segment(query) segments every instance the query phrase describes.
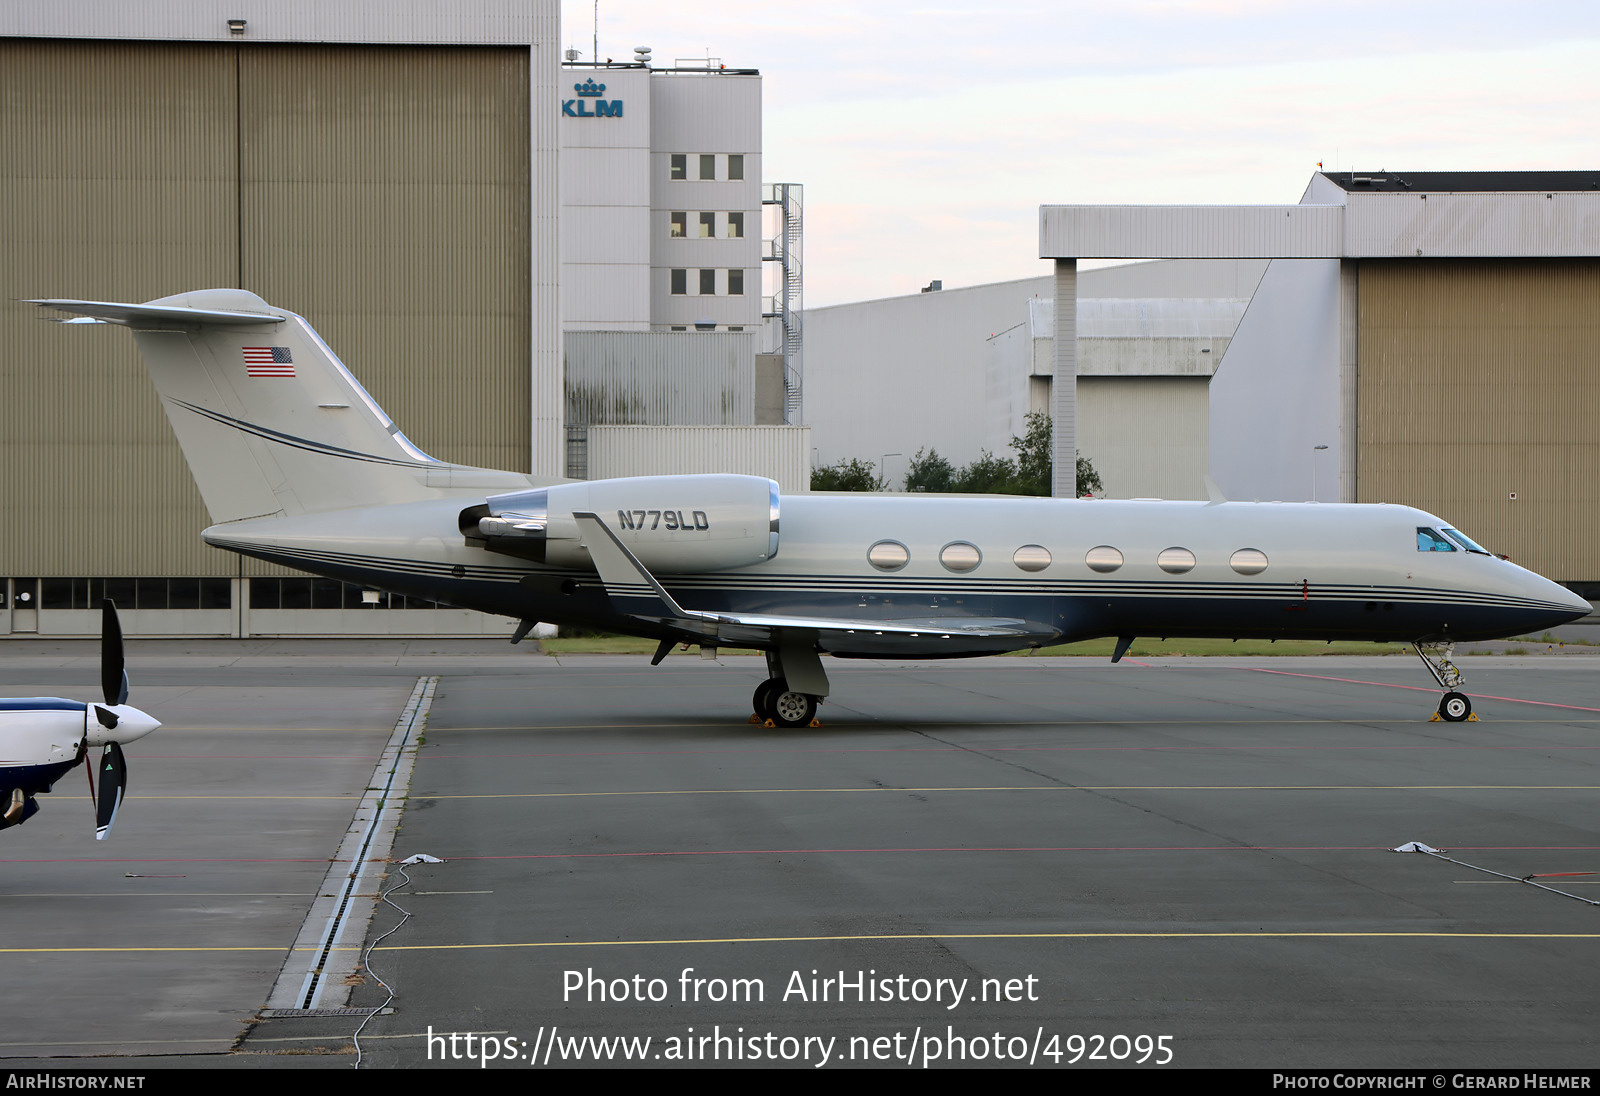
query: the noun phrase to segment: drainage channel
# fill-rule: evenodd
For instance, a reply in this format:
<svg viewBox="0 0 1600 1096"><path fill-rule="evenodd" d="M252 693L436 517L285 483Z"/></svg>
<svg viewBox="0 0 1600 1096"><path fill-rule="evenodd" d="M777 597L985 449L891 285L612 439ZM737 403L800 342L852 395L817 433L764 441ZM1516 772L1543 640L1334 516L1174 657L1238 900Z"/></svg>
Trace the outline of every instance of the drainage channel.
<svg viewBox="0 0 1600 1096"><path fill-rule="evenodd" d="M408 787L417 748L438 683L438 676L420 677L381 755L365 793L265 1006L268 1014L276 1017L325 1015L324 1010L345 1008L360 964L360 944L374 911L401 812L401 798Z"/></svg>

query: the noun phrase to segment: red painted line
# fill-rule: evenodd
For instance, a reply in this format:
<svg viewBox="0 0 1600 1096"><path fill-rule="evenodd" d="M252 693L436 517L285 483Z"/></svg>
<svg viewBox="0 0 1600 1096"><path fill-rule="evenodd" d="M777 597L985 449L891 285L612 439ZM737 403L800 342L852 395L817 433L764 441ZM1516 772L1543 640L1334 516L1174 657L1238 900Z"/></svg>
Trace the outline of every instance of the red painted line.
<svg viewBox="0 0 1600 1096"><path fill-rule="evenodd" d="M1580 876L1588 876L1596 874L1595 872L1585 871L1579 872L1542 873L1524 877L1528 879L1569 877Z"/></svg>
<svg viewBox="0 0 1600 1096"><path fill-rule="evenodd" d="M1404 689L1416 691L1435 692L1435 688L1353 679L1323 675L1315 675L1262 668L1249 668L1255 672L1314 679ZM1600 712L1599 708L1562 704L1487 694L1469 693L1468 696L1480 699L1487 699L1581 711Z"/></svg>
<svg viewBox="0 0 1600 1096"><path fill-rule="evenodd" d="M380 759L382 755L311 755L295 754L273 755L157 755L140 752L141 761L156 760L195 760L200 761L223 760L340 760L370 762Z"/></svg>

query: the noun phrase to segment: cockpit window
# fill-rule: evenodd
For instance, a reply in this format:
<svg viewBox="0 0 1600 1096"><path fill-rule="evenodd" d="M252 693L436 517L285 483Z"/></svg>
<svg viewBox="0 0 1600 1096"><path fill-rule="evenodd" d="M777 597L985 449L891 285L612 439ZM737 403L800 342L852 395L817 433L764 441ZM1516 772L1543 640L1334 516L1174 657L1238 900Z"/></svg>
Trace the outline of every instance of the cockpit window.
<svg viewBox="0 0 1600 1096"><path fill-rule="evenodd" d="M1442 531L1444 535L1467 551L1479 554L1490 555L1488 551L1457 530L1445 527Z"/></svg>
<svg viewBox="0 0 1600 1096"><path fill-rule="evenodd" d="M1454 544L1433 529L1422 527L1417 527L1417 550L1421 552L1452 552L1457 550Z"/></svg>

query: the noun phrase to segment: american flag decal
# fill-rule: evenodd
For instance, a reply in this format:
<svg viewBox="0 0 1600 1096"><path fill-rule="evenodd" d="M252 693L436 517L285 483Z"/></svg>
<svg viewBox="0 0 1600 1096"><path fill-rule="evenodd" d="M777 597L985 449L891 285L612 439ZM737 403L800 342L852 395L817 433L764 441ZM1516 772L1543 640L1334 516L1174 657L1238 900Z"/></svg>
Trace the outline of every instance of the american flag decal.
<svg viewBox="0 0 1600 1096"><path fill-rule="evenodd" d="M284 377L293 378L295 374L289 347L269 346L267 347L242 347L242 353L248 375L252 377Z"/></svg>

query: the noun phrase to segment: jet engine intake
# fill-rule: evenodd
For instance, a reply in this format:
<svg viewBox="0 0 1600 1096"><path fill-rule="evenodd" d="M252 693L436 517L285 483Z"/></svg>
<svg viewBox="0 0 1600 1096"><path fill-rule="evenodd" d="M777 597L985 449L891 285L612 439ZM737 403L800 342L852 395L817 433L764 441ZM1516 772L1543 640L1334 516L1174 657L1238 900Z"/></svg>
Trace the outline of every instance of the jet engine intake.
<svg viewBox="0 0 1600 1096"><path fill-rule="evenodd" d="M557 566L589 569L593 566L572 515L575 511L596 513L648 570L664 574L705 572L752 565L775 557L779 541L779 485L762 477L716 474L622 478L565 484L492 496L482 504L462 511L459 525L464 536L488 549Z"/></svg>

